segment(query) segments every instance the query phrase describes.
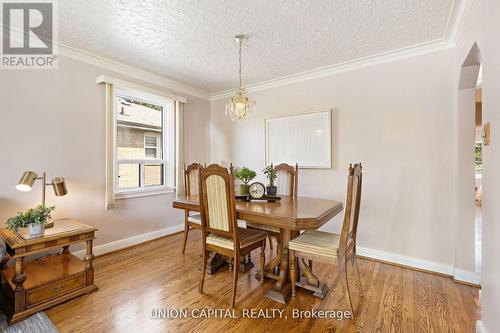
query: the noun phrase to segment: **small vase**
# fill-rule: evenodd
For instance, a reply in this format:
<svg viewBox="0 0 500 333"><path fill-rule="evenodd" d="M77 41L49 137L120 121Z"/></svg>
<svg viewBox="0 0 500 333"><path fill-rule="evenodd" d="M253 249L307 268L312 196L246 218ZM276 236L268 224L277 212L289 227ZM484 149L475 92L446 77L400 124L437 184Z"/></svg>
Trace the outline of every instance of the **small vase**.
<svg viewBox="0 0 500 333"><path fill-rule="evenodd" d="M239 189L240 187L240 195L245 195L249 194L249 185L245 184L240 184Z"/></svg>
<svg viewBox="0 0 500 333"><path fill-rule="evenodd" d="M29 224L28 227L29 227L29 231L30 235L39 235L44 233L44 229L45 225L43 224Z"/></svg>
<svg viewBox="0 0 500 333"><path fill-rule="evenodd" d="M277 187L275 186L268 186L266 187L267 195L272 196L276 196L277 192Z"/></svg>

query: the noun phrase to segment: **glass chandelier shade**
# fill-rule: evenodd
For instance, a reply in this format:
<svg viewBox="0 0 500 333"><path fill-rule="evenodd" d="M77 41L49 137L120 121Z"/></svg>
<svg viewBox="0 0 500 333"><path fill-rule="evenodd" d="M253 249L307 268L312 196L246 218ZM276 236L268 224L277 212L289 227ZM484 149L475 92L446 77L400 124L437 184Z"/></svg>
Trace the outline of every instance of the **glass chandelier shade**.
<svg viewBox="0 0 500 333"><path fill-rule="evenodd" d="M239 49L239 85L237 89L235 94L227 104L226 103L225 114L228 116L234 121L240 124L246 121L250 113L255 110L255 101L249 99L246 94L247 94L241 83L242 79L241 52L242 44L247 38L245 35L240 34L235 36L234 40L238 43Z"/></svg>
<svg viewBox="0 0 500 333"><path fill-rule="evenodd" d="M248 116L255 108L255 101L251 100L246 96L246 92L244 88L239 88L231 99L226 105L226 114L234 121L240 124L246 121Z"/></svg>

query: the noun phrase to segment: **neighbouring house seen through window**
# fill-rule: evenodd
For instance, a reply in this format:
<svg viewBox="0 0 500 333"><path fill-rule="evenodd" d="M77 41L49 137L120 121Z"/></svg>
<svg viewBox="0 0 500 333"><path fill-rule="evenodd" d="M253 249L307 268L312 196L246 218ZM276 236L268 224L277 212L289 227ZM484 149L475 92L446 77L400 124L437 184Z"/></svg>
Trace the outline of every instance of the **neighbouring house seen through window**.
<svg viewBox="0 0 500 333"><path fill-rule="evenodd" d="M173 101L161 99L151 100L138 96L117 92L116 96L116 173L117 177L116 188L117 193L155 189L159 189L173 186L173 152L174 148L173 125Z"/></svg>

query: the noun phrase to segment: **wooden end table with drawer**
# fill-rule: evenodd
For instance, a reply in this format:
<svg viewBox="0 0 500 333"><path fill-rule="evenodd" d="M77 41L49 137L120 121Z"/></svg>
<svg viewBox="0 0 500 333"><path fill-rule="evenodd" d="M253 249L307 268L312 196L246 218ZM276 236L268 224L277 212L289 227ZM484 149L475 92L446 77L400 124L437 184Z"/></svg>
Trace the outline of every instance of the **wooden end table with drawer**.
<svg viewBox="0 0 500 333"><path fill-rule="evenodd" d="M95 238L94 234L97 229L73 219L55 220L52 228L46 229L44 234L36 237L30 236L26 229L16 232L6 229L0 229L0 236L5 240L6 248L6 254L1 262L5 266L10 259L15 260L15 264L1 269L1 289L2 297L0 304L9 324L15 323L41 311L82 295L96 291L97 287L94 283L94 275L92 245ZM83 261L69 252L69 245L86 242L86 254ZM38 255L61 247L63 252L50 255L29 261L25 260L26 256Z"/></svg>

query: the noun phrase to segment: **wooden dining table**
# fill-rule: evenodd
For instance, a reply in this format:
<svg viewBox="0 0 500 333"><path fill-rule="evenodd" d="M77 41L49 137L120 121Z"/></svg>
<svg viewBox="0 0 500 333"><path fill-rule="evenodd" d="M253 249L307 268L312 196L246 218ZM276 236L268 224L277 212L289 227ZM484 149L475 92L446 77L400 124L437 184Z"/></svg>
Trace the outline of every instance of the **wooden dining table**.
<svg viewBox="0 0 500 333"><path fill-rule="evenodd" d="M280 229L279 249L277 255L265 266L263 274L267 277L277 280L274 287L268 291L267 297L281 303L286 303L290 296L291 289L290 280L288 246L289 241L299 235L301 230L308 230L317 229L337 215L343 210L343 203L332 200L306 197L280 196L281 200L275 202L259 201L236 201L237 218L255 224L275 227ZM300 259L298 266L298 277L296 286L313 291L315 296L324 297L327 292L327 287L314 274L309 264ZM200 211L198 195L180 196L173 200L173 208L193 211ZM220 260L214 255L211 260ZM258 271L257 278L263 272Z"/></svg>

